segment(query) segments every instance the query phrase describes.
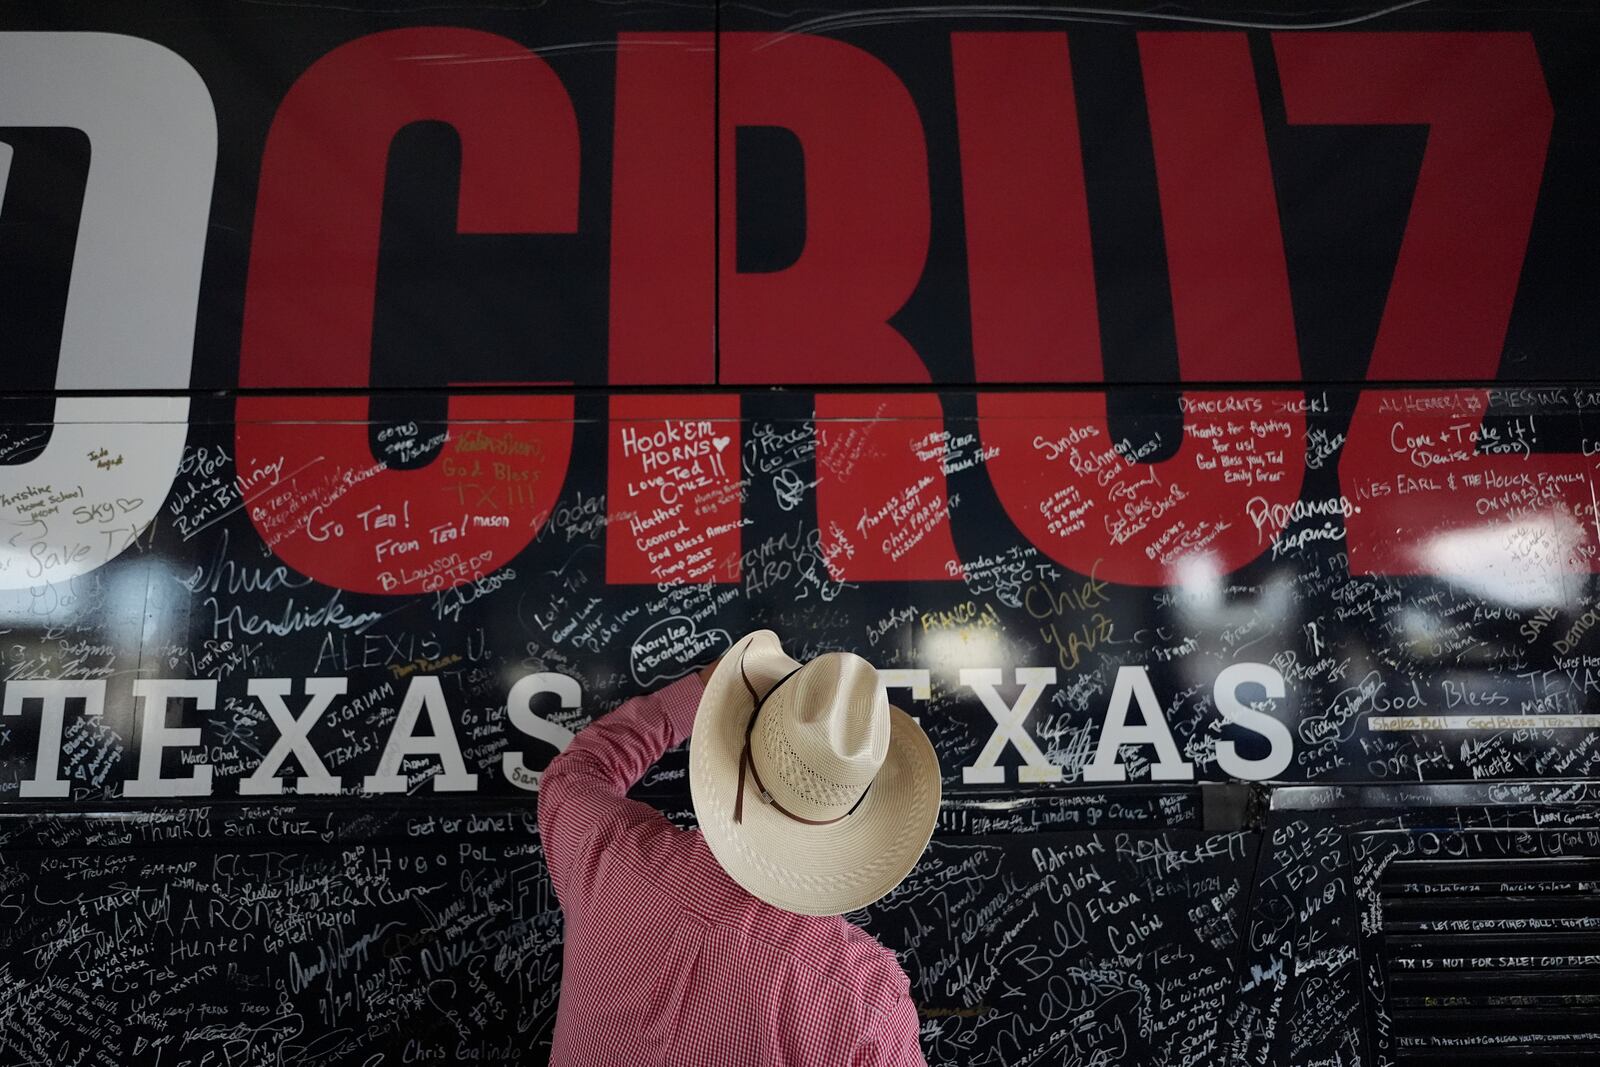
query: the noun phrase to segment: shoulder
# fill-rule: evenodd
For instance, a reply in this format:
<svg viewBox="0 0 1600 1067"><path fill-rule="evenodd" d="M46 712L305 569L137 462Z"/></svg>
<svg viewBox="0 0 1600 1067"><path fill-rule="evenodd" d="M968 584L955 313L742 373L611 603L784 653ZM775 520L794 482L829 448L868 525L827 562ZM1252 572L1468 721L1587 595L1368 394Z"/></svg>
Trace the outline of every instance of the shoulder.
<svg viewBox="0 0 1600 1067"><path fill-rule="evenodd" d="M862 991L880 1008L885 1008L909 993L909 980L897 955L866 930L847 921L840 920L845 930L842 957L854 973L864 976L871 984Z"/></svg>
<svg viewBox="0 0 1600 1067"><path fill-rule="evenodd" d="M867 1018L887 1008L909 991L909 981L896 955L867 931L841 916L810 916L783 910L756 898L731 878L716 860L698 830L684 834L690 905L719 925L736 926L741 937L752 939L790 963L840 1000L855 1005Z"/></svg>
<svg viewBox="0 0 1600 1067"><path fill-rule="evenodd" d="M870 933L841 916L803 916L762 905L776 916L774 933L783 939L794 955L827 979L832 986L860 1005L868 1016L876 1014L907 994L910 984L897 956Z"/></svg>
<svg viewBox="0 0 1600 1067"><path fill-rule="evenodd" d="M858 1035L869 1035L909 993L909 981L896 955L868 932L839 916L830 920L818 920L813 937L824 947L822 953L808 961L830 992L837 1019L846 1032Z"/></svg>

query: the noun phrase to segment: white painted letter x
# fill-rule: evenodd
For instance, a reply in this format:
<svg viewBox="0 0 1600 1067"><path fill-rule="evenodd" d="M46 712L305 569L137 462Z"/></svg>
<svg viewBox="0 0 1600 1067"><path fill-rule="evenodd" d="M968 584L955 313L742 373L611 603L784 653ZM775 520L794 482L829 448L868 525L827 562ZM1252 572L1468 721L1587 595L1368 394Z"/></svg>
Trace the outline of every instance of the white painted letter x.
<svg viewBox="0 0 1600 1067"><path fill-rule="evenodd" d="M1015 669L1016 682L1025 686L1015 705L1009 708L994 687L1002 683L1002 671L997 668L963 668L960 672L960 683L974 690L998 725L973 764L962 768L963 782L970 784L998 784L1005 782L1005 768L996 763L1009 740L1025 759L1025 765L1017 769L1018 782L1052 782L1061 780L1062 767L1050 763L1023 726L1024 721L1046 686L1055 683L1056 672L1054 667L1020 667Z"/></svg>
<svg viewBox="0 0 1600 1067"><path fill-rule="evenodd" d="M317 794L338 793L341 781L331 776L308 740L309 732L337 695L343 695L347 688L347 678L342 677L312 677L304 679L305 691L312 699L298 718L286 707L283 698L292 692L293 678L265 678L249 680L246 691L259 700L281 735L253 773L240 780L239 788L242 795L274 795L282 792L282 780L275 773L292 751L305 774L296 781L297 794Z"/></svg>

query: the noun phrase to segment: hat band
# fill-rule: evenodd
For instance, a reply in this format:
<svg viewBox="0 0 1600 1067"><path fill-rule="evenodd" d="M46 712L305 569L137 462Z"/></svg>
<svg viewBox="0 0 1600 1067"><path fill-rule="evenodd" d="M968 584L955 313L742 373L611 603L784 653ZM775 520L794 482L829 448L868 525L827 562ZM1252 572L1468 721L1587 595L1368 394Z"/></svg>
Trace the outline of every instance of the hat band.
<svg viewBox="0 0 1600 1067"><path fill-rule="evenodd" d="M814 820L803 818L783 808L764 786L755 767L751 749L751 739L756 719L767 698L801 668L797 666L781 679L764 695L757 697L755 690L744 670L743 655L740 656L740 674L752 697L756 697L756 702L747 724L745 739L741 750L736 797L733 815L733 823L742 823L742 811L746 766L763 801L788 818L806 825L819 826L837 823L855 812L876 780L876 775L845 814L835 818L823 820Z"/></svg>

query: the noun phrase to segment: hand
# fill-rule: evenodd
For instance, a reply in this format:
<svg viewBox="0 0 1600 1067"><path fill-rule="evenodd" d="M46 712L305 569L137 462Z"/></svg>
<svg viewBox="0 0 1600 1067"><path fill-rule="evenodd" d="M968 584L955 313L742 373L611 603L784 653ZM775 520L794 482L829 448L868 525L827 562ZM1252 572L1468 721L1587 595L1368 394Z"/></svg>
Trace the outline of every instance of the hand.
<svg viewBox="0 0 1600 1067"><path fill-rule="evenodd" d="M719 655L718 657L699 670L699 676L703 685L709 682L712 674L723 656Z"/></svg>

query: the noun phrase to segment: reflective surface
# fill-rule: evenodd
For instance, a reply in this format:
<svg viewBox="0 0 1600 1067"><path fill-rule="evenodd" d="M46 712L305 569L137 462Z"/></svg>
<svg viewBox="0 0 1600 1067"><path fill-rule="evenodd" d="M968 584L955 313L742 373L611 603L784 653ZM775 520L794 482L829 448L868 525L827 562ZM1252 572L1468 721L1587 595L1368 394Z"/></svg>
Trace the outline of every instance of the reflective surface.
<svg viewBox="0 0 1600 1067"><path fill-rule="evenodd" d="M7 4L0 22L0 320L9 397L0 410L0 1063L543 1063L564 946L534 823L539 771L573 734L629 696L683 676L751 627L772 627L799 659L841 647L866 655L935 741L947 797L933 844L904 885L855 916L905 963L929 1063L1271 1067L1595 1062L1600 670L1594 346L1600 305L1595 6L1320 3L1311 11L1177 4L1074 7L661 3L271 5L235 0L152 0L136 5ZM635 792L690 826L682 750L650 770Z"/></svg>
<svg viewBox="0 0 1600 1067"><path fill-rule="evenodd" d="M451 423L314 421L320 405L361 408L362 400L242 400L235 421L194 418L176 464L96 443L128 424L70 426L89 447L59 462L54 447L12 467L4 496L5 734L0 736L0 798L241 797L296 776L286 749L260 770L281 731L268 708L303 708L322 678L340 678L302 724L320 790L383 792L399 783L370 781L406 703L454 726L433 757L411 759L404 791L518 794L569 735L615 702L685 674L752 628L772 627L797 656L848 648L885 669L895 702L920 717L939 751L948 791L1005 784L1022 792L1113 781L1399 782L1592 777L1600 767L1593 694L1600 691L1593 580L1596 528L1587 389L1283 394L1191 393L1118 405L1087 394L818 397L814 418L786 416L794 401L762 395L670 398L616 397L611 419L555 418L574 404L562 396L471 396L451 401ZM3 432L19 459L38 449L46 427L21 425ZM305 421L245 421L267 404L301 408ZM155 504L159 518L141 529L128 512ZM562 696L552 673L576 679L582 697ZM165 728L148 704L172 700Z"/></svg>

